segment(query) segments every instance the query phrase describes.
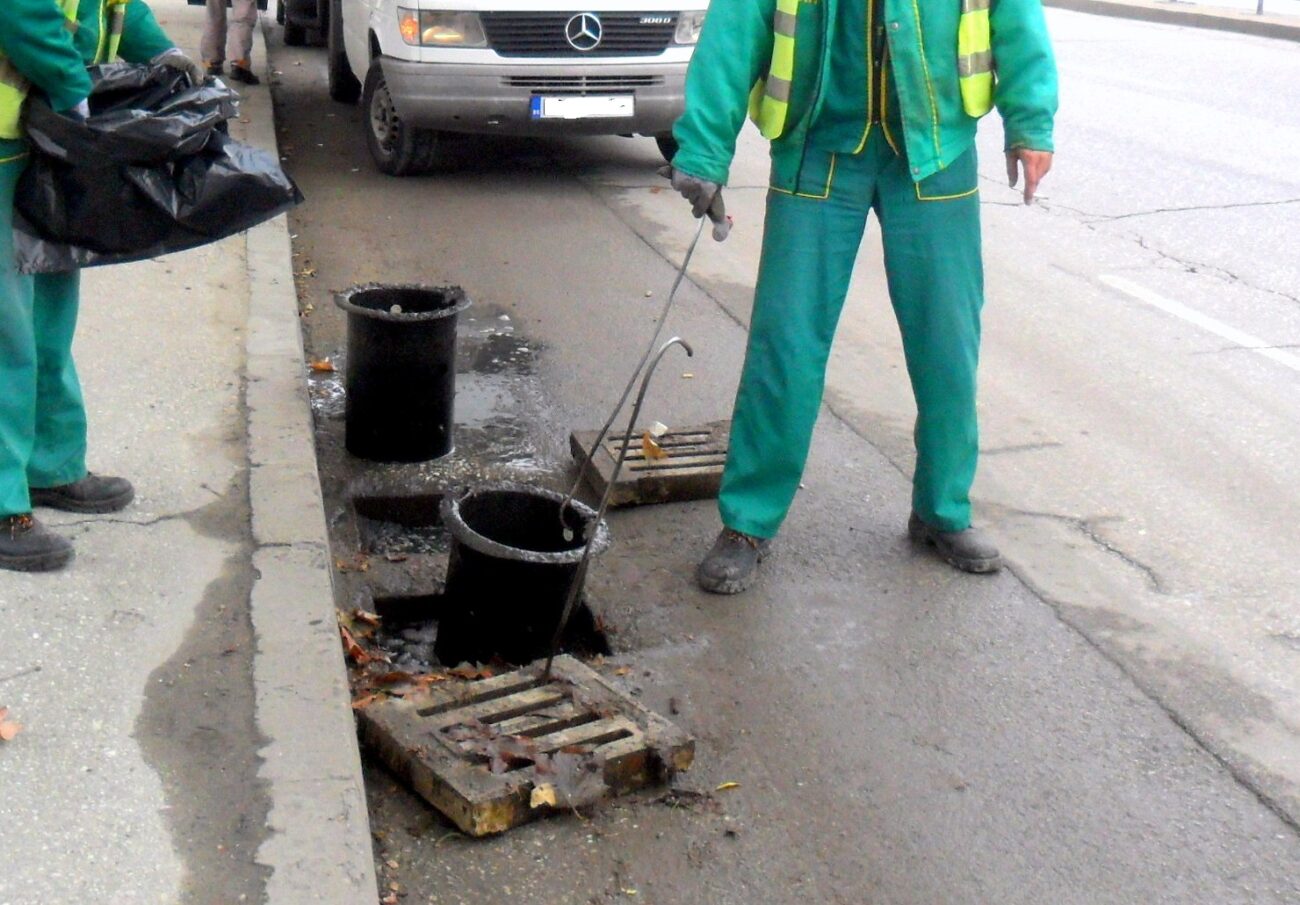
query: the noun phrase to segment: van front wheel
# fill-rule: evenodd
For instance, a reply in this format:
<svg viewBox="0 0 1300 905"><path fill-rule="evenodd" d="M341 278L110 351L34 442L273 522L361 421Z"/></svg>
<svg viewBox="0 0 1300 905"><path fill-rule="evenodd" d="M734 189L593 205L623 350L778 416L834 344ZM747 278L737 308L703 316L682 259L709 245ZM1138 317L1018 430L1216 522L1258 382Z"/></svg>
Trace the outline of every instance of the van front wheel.
<svg viewBox="0 0 1300 905"><path fill-rule="evenodd" d="M381 60L377 57L369 66L362 93L363 119L369 151L378 169L386 174L396 176L415 175L429 171L435 163L438 140L436 131L410 126L401 120L385 80Z"/></svg>

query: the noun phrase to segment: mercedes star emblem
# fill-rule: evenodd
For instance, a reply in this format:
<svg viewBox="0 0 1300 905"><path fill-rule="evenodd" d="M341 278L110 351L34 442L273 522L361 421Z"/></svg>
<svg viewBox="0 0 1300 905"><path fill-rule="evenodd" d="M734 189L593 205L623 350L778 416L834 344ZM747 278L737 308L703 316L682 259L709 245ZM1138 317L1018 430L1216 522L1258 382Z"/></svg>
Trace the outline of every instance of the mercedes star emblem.
<svg viewBox="0 0 1300 905"><path fill-rule="evenodd" d="M569 44L578 51L591 51L599 45L602 37L602 26L599 17L592 13L581 13L570 18L566 24L565 33Z"/></svg>

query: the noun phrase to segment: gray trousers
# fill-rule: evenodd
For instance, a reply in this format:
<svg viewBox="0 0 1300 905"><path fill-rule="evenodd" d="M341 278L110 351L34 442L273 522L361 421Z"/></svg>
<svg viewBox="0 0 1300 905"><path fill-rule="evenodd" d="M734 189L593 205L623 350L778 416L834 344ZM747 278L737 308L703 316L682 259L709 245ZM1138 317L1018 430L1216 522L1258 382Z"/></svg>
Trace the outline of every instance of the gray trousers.
<svg viewBox="0 0 1300 905"><path fill-rule="evenodd" d="M253 30L259 20L256 0L231 0L233 9L229 19L229 60L246 65L250 62ZM225 51L227 42L227 0L206 0L207 18L201 41L200 52L204 63L209 65L224 63L227 58Z"/></svg>

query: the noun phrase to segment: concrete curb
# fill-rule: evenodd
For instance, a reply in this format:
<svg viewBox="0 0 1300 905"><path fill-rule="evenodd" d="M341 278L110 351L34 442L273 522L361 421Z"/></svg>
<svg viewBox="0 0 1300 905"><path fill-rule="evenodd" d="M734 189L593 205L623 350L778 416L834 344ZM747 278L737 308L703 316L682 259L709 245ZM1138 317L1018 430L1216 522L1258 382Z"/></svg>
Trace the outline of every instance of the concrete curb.
<svg viewBox="0 0 1300 905"><path fill-rule="evenodd" d="M1144 0L1043 0L1043 5L1079 12L1152 22L1235 32L1285 40L1300 41L1300 22L1292 19L1219 8L1205 8L1186 3L1168 2L1148 2Z"/></svg>
<svg viewBox="0 0 1300 905"><path fill-rule="evenodd" d="M247 261L250 301L246 346L246 399L255 577L250 606L257 646L254 664L257 727L264 739L260 777L266 781L271 804L268 820L269 837L258 851L258 862L272 869L265 900L272 905L315 903L375 905L377 891L366 799L348 683L338 637L328 544L307 392L287 218L282 216L247 232ZM278 149L269 89L247 92L244 107L251 143L263 148ZM255 58L267 61L265 37L258 29ZM269 64L262 63L262 80L269 85Z"/></svg>

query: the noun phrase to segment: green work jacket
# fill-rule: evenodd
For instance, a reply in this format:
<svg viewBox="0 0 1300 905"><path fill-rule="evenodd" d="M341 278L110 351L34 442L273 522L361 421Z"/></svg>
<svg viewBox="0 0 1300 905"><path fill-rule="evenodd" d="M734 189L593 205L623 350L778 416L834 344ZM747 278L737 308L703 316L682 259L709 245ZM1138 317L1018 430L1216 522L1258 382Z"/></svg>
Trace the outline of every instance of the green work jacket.
<svg viewBox="0 0 1300 905"><path fill-rule="evenodd" d="M727 181L738 135L746 117L751 89L770 67L776 0L712 0L687 76L685 110L673 129L680 148L672 163L680 171L724 185ZM883 0L890 63L901 115L905 150L913 179L918 182L945 168L973 145L977 121L963 110L958 80L957 37L961 0ZM993 0L990 23L998 79L993 100L1004 122L1007 148L1023 147L1051 152L1053 120L1058 105L1056 68L1040 0ZM775 174L785 174L797 184L809 134L827 102L823 85L827 85L838 3L870 0L803 0L798 4L793 78L785 133L771 142Z"/></svg>
<svg viewBox="0 0 1300 905"><path fill-rule="evenodd" d="M107 3L103 0L81 0L77 12L77 29L70 32L64 15L55 0L5 0L5 16L0 17L0 52L37 88L45 92L56 110L69 110L88 96L92 86L85 66L101 61L106 45ZM131 0L127 5L123 33L119 47L119 57L129 62L147 62L174 45L161 28L144 0ZM22 153L26 144L20 140L0 140L0 160Z"/></svg>

